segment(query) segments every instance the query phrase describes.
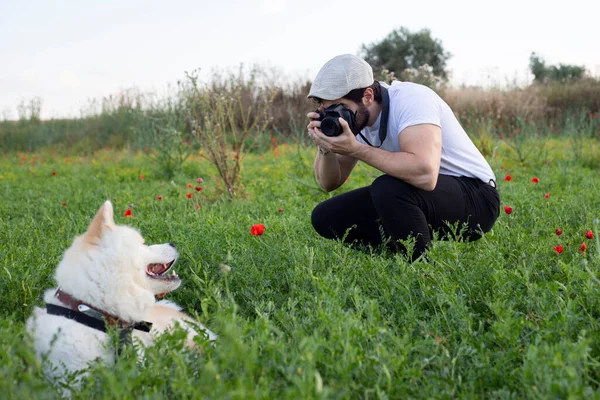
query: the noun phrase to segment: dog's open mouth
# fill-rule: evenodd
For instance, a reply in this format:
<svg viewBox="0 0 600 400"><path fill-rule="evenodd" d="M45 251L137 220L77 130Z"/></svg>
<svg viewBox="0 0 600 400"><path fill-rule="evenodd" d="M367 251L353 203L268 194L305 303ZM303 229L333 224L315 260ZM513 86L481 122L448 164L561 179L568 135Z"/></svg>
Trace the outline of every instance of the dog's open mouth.
<svg viewBox="0 0 600 400"><path fill-rule="evenodd" d="M167 273L171 268L176 260L173 260L165 264L159 263L153 263L146 266L146 274L150 277L154 279L169 280L178 280L180 276L178 276L173 269L172 273L168 274Z"/></svg>

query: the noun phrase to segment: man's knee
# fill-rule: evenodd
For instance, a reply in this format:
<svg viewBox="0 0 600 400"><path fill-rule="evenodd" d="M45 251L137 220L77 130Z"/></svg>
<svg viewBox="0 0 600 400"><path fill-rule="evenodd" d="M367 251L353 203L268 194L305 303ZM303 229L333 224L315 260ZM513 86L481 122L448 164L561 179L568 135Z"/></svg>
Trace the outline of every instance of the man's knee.
<svg viewBox="0 0 600 400"><path fill-rule="evenodd" d="M370 192L373 203L377 209L402 201L409 198L411 194L415 191L415 187L397 178L387 175L382 175L374 180L370 187Z"/></svg>
<svg viewBox="0 0 600 400"><path fill-rule="evenodd" d="M319 203L313 210L311 215L311 219L312 225L316 232L321 236L327 238L332 238L333 234L331 230L330 223L331 217L327 211L328 207L323 203Z"/></svg>

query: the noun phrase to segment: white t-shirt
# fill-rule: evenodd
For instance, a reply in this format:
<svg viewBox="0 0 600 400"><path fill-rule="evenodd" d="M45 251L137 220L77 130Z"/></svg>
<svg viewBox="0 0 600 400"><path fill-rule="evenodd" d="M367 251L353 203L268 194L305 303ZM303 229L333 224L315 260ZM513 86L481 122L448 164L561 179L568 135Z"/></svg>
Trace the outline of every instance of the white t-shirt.
<svg viewBox="0 0 600 400"><path fill-rule="evenodd" d="M398 136L407 127L419 124L431 124L441 127L442 141L440 174L454 176L461 176L477 178L487 183L492 179L495 181L495 176L490 166L483 156L470 139L445 101L440 98L433 90L423 85L407 82L394 81L391 86L380 83L389 90L390 104L387 135L381 148L393 152L401 152ZM381 112L374 125L365 127L361 132L369 141L372 145L376 146L380 144L379 136ZM358 134L356 139L362 143L366 143Z"/></svg>

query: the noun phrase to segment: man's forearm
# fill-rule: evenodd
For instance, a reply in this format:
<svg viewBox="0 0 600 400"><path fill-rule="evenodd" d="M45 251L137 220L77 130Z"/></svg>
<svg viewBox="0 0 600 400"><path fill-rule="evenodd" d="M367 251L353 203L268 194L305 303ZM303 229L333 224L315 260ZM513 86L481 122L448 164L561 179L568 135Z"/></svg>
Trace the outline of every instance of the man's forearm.
<svg viewBox="0 0 600 400"><path fill-rule="evenodd" d="M418 188L425 190L433 190L437 182L437 178L439 173L439 163L437 166L430 162L425 162L419 158L414 154L406 152L390 152L377 148L366 146L361 146L357 152L353 156L358 159L387 174L402 180Z"/></svg>
<svg viewBox="0 0 600 400"><path fill-rule="evenodd" d="M331 152L323 155L317 152L314 164L314 169L316 178L322 188L328 192L337 189L341 184L341 170L335 153Z"/></svg>

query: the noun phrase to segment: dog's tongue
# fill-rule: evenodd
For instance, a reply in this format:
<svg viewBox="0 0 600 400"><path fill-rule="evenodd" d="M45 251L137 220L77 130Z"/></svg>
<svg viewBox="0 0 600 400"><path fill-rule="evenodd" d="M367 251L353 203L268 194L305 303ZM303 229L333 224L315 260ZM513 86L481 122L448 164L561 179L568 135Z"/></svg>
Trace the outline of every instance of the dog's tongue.
<svg viewBox="0 0 600 400"><path fill-rule="evenodd" d="M167 294L165 293L160 293L156 295L158 296L156 297L162 298Z"/></svg>

